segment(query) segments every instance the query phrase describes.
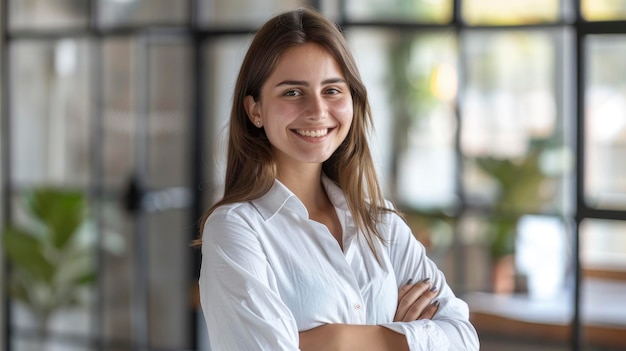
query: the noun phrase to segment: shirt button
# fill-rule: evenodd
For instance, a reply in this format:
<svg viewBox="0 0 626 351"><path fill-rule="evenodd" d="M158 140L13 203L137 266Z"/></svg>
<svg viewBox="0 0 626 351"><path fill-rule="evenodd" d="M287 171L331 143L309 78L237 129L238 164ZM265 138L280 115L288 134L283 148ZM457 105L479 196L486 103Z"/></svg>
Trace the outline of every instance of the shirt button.
<svg viewBox="0 0 626 351"><path fill-rule="evenodd" d="M354 305L354 307L357 311L358 310L361 308L361 305L357 303L357 304Z"/></svg>

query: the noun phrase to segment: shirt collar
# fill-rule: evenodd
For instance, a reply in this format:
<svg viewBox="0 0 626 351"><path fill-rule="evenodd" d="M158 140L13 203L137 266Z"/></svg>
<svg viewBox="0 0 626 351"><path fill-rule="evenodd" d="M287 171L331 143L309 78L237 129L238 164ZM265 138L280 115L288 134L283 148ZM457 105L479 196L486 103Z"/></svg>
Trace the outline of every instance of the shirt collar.
<svg viewBox="0 0 626 351"><path fill-rule="evenodd" d="M274 216L283 208L291 209L304 218L308 218L308 212L304 205L296 195L283 184L275 178L274 183L268 192L259 198L251 201L252 204L266 221L270 220ZM347 204L342 189L323 173L322 178L322 183L329 198L335 208L343 210L348 210Z"/></svg>

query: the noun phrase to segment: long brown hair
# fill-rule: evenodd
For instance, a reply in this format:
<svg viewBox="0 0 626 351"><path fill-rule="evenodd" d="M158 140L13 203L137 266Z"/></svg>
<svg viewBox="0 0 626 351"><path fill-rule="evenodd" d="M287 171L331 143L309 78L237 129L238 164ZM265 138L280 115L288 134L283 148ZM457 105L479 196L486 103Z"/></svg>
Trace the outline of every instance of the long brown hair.
<svg viewBox="0 0 626 351"><path fill-rule="evenodd" d="M345 140L322 166L324 173L342 189L357 226L376 255L374 243L376 239L384 241L376 226L385 207L370 151L367 138L372 125L372 118L366 90L354 59L343 35L338 27L315 10L300 7L300 9L279 14L264 24L255 35L242 64L236 84L231 112L224 197L206 211L201 223L217 208L222 205L256 199L265 194L273 185L277 172L270 143L262 128L255 127L247 116L244 106L244 99L249 95L258 101L262 86L270 75L280 57L287 49L307 43L315 43L325 48L336 60L342 69L353 99L353 122Z"/></svg>

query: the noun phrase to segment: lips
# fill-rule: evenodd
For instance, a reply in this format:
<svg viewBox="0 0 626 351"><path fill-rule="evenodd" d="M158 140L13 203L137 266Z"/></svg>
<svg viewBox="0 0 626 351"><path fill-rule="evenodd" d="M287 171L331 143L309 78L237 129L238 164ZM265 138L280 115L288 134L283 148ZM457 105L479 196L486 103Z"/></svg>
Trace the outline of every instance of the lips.
<svg viewBox="0 0 626 351"><path fill-rule="evenodd" d="M329 130L328 128L324 128L324 129L307 130L303 129L297 129L293 130L298 134L305 137L318 138L323 137L327 135Z"/></svg>

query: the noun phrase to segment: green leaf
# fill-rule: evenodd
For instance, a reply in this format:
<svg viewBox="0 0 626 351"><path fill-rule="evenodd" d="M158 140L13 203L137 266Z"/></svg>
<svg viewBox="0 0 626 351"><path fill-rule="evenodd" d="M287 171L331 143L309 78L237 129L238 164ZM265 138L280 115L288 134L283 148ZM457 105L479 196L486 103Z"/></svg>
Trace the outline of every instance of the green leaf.
<svg viewBox="0 0 626 351"><path fill-rule="evenodd" d="M89 285L95 282L97 278L97 274L94 272L89 272L77 278L74 282L74 284L78 286Z"/></svg>
<svg viewBox="0 0 626 351"><path fill-rule="evenodd" d="M3 244L9 261L14 265L16 270L20 270L36 279L42 280L46 282L52 282L55 272L55 266L47 259L43 253L43 247L41 241L29 233L17 228L8 228L3 233Z"/></svg>
<svg viewBox="0 0 626 351"><path fill-rule="evenodd" d="M32 214L47 227L51 236L50 238L54 246L60 249L66 246L71 240L83 222L85 217L85 202L84 195L79 191L50 188L40 188L33 191L27 204Z"/></svg>
<svg viewBox="0 0 626 351"><path fill-rule="evenodd" d="M76 249L76 251L67 251L62 259L62 263L57 268L56 280L57 284L70 285L74 285L84 277L92 275L95 270L92 250L86 249Z"/></svg>

